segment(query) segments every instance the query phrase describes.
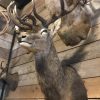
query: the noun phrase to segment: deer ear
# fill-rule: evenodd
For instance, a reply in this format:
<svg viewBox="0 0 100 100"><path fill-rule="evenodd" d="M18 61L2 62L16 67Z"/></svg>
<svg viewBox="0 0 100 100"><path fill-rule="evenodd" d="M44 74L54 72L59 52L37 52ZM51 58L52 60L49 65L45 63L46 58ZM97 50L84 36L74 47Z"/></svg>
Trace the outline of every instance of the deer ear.
<svg viewBox="0 0 100 100"><path fill-rule="evenodd" d="M51 30L51 36L54 37L56 33L57 33L61 26L61 18L60 18L53 23L49 25L49 29Z"/></svg>

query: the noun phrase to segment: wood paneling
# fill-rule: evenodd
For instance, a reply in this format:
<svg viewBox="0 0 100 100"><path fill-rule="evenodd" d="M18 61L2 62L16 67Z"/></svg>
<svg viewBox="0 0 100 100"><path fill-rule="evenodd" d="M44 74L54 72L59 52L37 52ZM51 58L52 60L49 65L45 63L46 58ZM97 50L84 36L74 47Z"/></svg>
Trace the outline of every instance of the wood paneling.
<svg viewBox="0 0 100 100"><path fill-rule="evenodd" d="M38 84L37 75L36 77L36 72L32 73L31 73L19 76L19 82L18 86L25 86L34 84Z"/></svg>
<svg viewBox="0 0 100 100"><path fill-rule="evenodd" d="M13 67L11 71L12 71L12 73L18 72L19 74L20 75L21 75L34 72L35 70L35 62L33 61L31 62L29 62L15 67Z"/></svg>
<svg viewBox="0 0 100 100"><path fill-rule="evenodd" d="M26 98L24 99L32 98L30 99L35 98L44 98L43 92L42 94L40 87L38 86L40 85L31 85L33 86L28 86L18 87L16 91L14 92L10 92L8 99L9 98L14 98L18 99L19 97L19 99L24 98L22 99ZM98 78L94 78L84 79L85 86L86 86L89 99L90 98L100 98L100 85L99 87L100 81L100 77L96 77Z"/></svg>
<svg viewBox="0 0 100 100"><path fill-rule="evenodd" d="M34 60L34 56L33 53L29 53L31 54L25 54L21 56L15 57L17 58L12 59L11 63L11 67L17 66L23 64L30 62ZM20 51L19 50L19 52L20 52Z"/></svg>
<svg viewBox="0 0 100 100"><path fill-rule="evenodd" d="M61 61L63 59L71 60L70 64L78 62L85 60L91 59L95 58L100 57L100 45L99 47L100 41L95 41L97 42L94 42L88 45L84 45L80 47L79 47L69 50L59 53L58 55Z"/></svg>
<svg viewBox="0 0 100 100"><path fill-rule="evenodd" d="M0 58L2 58L7 59L8 57L8 50L4 48L1 48L0 46Z"/></svg>
<svg viewBox="0 0 100 100"><path fill-rule="evenodd" d="M100 84L99 86L100 82L100 77L96 77L98 78L92 78L84 80L85 81L85 85L87 89L88 97L91 98L100 98Z"/></svg>
<svg viewBox="0 0 100 100"><path fill-rule="evenodd" d="M33 86L28 86L18 87L16 91L14 92L10 92L8 99L9 98L26 98L24 99L31 98L44 98L43 92L42 94L40 87L38 86L40 85L31 85Z"/></svg>

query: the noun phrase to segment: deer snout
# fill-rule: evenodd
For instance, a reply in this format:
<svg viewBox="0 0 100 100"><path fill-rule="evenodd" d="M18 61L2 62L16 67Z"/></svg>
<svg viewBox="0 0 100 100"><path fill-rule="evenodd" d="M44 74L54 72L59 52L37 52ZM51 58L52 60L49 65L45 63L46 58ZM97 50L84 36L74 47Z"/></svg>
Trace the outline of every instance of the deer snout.
<svg viewBox="0 0 100 100"><path fill-rule="evenodd" d="M21 36L17 37L19 43L25 40L26 38L26 36L24 34L23 36L19 37Z"/></svg>

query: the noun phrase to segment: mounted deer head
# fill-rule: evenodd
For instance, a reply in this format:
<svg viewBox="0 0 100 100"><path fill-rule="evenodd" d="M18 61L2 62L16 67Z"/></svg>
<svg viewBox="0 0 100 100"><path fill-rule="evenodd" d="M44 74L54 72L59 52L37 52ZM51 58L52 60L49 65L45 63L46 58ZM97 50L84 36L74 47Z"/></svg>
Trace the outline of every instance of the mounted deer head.
<svg viewBox="0 0 100 100"><path fill-rule="evenodd" d="M37 74L40 86L42 91L45 95L46 96L46 100L88 100L87 97L87 93L84 84L81 79L79 75L78 75L76 70L72 67L70 67L66 66L66 67L61 65L61 63L59 59L53 43L52 38L52 31L51 31L47 28L48 26L48 24L38 16L39 17L37 17L36 12L35 12L34 12L37 18L42 24L42 25L40 26L44 28L41 28L40 35L29 34L29 35L20 38L19 44L28 50L32 52L35 56L35 61ZM35 9L33 10L35 11Z"/></svg>
<svg viewBox="0 0 100 100"><path fill-rule="evenodd" d="M35 28L36 26L36 21L35 17L31 15L33 6L32 3L33 2L29 2L23 9L18 9L18 7L16 6L18 6L16 2L14 1L13 1L8 5L7 10L8 14L10 18L16 26L18 26L20 29L25 31L26 29L26 31L29 30L35 30L34 26Z"/></svg>

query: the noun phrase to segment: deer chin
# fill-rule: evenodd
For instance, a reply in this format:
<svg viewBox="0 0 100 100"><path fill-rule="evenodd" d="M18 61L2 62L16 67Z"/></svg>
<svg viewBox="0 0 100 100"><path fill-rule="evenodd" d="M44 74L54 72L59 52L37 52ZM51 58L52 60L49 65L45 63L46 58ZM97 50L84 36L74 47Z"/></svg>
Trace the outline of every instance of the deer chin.
<svg viewBox="0 0 100 100"><path fill-rule="evenodd" d="M26 49L30 52L36 53L38 49L34 48L33 48L31 43L23 42L18 43L21 44L19 45Z"/></svg>
<svg viewBox="0 0 100 100"><path fill-rule="evenodd" d="M20 42L20 45L27 48L31 48L31 44L26 42Z"/></svg>

